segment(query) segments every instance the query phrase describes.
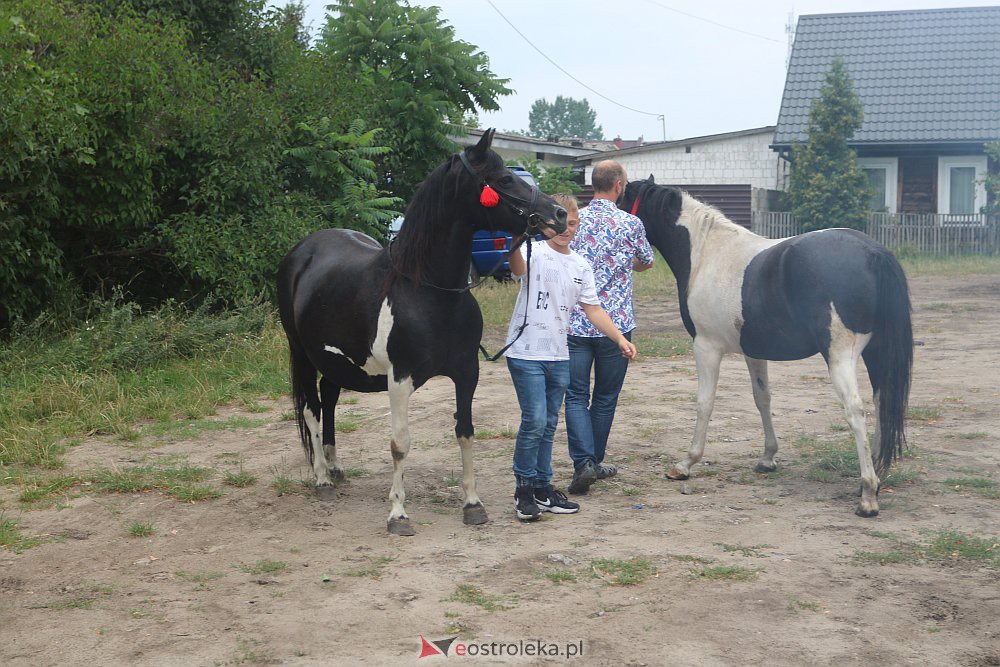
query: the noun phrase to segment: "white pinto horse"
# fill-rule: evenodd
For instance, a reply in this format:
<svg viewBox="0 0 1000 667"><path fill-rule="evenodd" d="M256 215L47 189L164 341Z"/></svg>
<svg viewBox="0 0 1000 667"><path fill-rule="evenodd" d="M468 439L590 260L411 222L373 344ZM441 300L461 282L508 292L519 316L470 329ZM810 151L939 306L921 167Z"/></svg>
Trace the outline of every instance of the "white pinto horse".
<svg viewBox="0 0 1000 667"><path fill-rule="evenodd" d="M619 206L641 218L651 243L662 253L676 277L682 320L693 340L698 379L696 428L688 455L666 474L671 479L688 479L692 466L702 458L709 421L713 409L722 355L733 351L743 354L751 376L754 398L765 432L764 454L754 468L759 472L773 472L778 444L771 419L767 361L798 360L822 353L856 445L861 471L861 498L856 514L866 517L877 515L879 479L905 446L904 424L910 384L913 353L910 300L905 276L895 256L868 236L850 229L830 229L777 240L763 238L729 221L718 211L675 188L654 184L652 178L629 183ZM869 445L863 407L856 378L857 357L863 357L873 390L877 422L875 442Z"/></svg>

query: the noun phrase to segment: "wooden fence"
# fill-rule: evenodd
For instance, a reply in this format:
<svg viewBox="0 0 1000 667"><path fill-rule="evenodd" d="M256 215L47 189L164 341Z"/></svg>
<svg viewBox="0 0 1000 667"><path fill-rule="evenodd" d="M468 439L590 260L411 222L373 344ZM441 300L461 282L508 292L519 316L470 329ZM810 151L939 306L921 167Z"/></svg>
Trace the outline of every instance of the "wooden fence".
<svg viewBox="0 0 1000 667"><path fill-rule="evenodd" d="M936 256L973 255L1000 255L1000 217L981 214L964 215L871 213L864 232L892 250L910 250ZM801 228L791 213L753 211L751 231L767 238L784 238L801 233Z"/></svg>

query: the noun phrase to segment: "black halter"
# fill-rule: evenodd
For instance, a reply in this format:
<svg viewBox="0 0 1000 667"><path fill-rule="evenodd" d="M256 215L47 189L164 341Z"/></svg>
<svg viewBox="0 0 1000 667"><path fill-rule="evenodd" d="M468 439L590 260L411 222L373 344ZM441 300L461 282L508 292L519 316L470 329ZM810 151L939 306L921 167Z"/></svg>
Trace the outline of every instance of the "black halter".
<svg viewBox="0 0 1000 667"><path fill-rule="evenodd" d="M531 254L531 246L530 237L539 231L544 221L536 212L538 190L537 186L531 186L531 200L526 200L512 195L492 186L481 174L474 169L466 156L465 151L460 151L459 156L462 164L470 174L480 180L480 184L484 187L488 185L496 192L502 202L511 207L519 216L527 218L526 230L524 235L510 250L500 261L494 269L498 268L511 254L518 251L520 244L527 240L526 274L525 278L528 282L526 289L530 286ZM522 334L528 323L527 301L523 321L512 340L508 343L494 355L490 355L483 345L478 346L486 361L494 362L507 351ZM474 285L470 285L465 289L471 289L478 286L489 277L489 273Z"/></svg>
<svg viewBox="0 0 1000 667"><path fill-rule="evenodd" d="M521 198L503 191L499 188L492 185L477 171L473 168L464 151L459 152L459 157L466 170L473 176L479 179L480 185L484 187L488 185L496 192L502 202L509 206L520 216L528 219L528 232L540 229L540 223L544 222L536 210L539 189L535 186L531 186L531 200Z"/></svg>
<svg viewBox="0 0 1000 667"><path fill-rule="evenodd" d="M531 236L539 233L544 223L544 219L536 211L539 188L531 186L531 200L521 198L502 191L498 188L490 186L497 194L502 202L511 207L518 216L527 218L527 223L524 235L518 242L513 244L510 250L501 257L494 267L476 282L460 288L453 288L443 287L429 283L422 284L442 291L459 293L469 291L481 285L506 261L513 252L517 251L522 243ZM465 169L473 176L479 180L481 188L491 184L477 171L473 168L463 149L458 155ZM390 241L386 248L391 259L391 249L393 241ZM527 263L530 269L530 245L529 243ZM480 346L485 356L489 356L484 349ZM500 354L508 348L504 347ZM496 357L488 360L494 361Z"/></svg>

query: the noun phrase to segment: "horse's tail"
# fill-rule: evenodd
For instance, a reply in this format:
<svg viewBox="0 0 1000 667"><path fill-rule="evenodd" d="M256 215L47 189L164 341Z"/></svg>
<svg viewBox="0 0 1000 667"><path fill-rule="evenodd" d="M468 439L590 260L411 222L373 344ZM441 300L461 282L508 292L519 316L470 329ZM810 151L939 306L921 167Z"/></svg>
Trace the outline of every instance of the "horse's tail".
<svg viewBox="0 0 1000 667"><path fill-rule="evenodd" d="M913 340L911 316L911 305L906 277L898 261L889 251L880 248L873 256L874 269L877 276L877 312L871 341L864 357L877 402L880 429L879 438L880 444L875 463L880 472L887 470L894 460L902 454L905 446L905 421L910 388L913 357Z"/></svg>
<svg viewBox="0 0 1000 667"><path fill-rule="evenodd" d="M317 371L308 358L298 338L293 306L299 280L311 261L311 255L306 252L304 258L298 249L309 244L314 237L311 234L286 255L279 268L277 298L280 319L289 345L289 361L291 394L295 417L304 451L311 466L313 461L313 441L306 422L305 409L311 407L314 415L320 415L317 385Z"/></svg>
<svg viewBox="0 0 1000 667"><path fill-rule="evenodd" d="M312 435L306 422L305 410L308 406L314 414L319 415L319 401L317 389L317 370L295 344L289 340L291 393L295 417L299 431L300 439L310 466L312 465L314 456Z"/></svg>

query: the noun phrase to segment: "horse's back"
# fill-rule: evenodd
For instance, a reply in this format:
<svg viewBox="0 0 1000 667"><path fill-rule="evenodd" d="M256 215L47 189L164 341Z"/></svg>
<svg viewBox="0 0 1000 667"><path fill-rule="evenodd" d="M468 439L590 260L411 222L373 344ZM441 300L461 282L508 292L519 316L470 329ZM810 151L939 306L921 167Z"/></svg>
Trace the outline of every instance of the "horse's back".
<svg viewBox="0 0 1000 667"><path fill-rule="evenodd" d="M291 279L301 279L303 273L308 271L313 273L334 270L351 271L365 268L382 250L382 246L372 238L358 231L346 229L325 229L314 232L299 242L284 258L279 268L279 291L284 283Z"/></svg>
<svg viewBox="0 0 1000 667"><path fill-rule="evenodd" d="M377 329L382 287L387 268L382 246L369 236L353 230L330 229L314 232L298 243L286 256L279 267L278 278L279 315L291 345L298 348L325 374L332 372L334 366L349 366L338 375L357 375L358 379L342 386L362 384L364 373L353 367L367 359ZM336 349L338 354L329 354L328 349Z"/></svg>
<svg viewBox="0 0 1000 667"><path fill-rule="evenodd" d="M279 301L291 298L297 299L300 294L312 294L329 289L336 289L339 283L361 281L372 270L376 259L382 254L383 248L378 242L363 233L346 229L326 229L312 233L296 245L286 256L279 267L278 278Z"/></svg>
<svg viewBox="0 0 1000 667"><path fill-rule="evenodd" d="M828 345L832 315L831 304L842 323L850 330L859 333L871 333L877 315L878 299L878 275L875 269L881 256L890 255L886 249L863 233L849 229L829 229L791 237L764 249L747 266L742 287L743 327L741 334L741 346L745 354L760 359L785 360L804 358L825 350Z"/></svg>

